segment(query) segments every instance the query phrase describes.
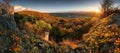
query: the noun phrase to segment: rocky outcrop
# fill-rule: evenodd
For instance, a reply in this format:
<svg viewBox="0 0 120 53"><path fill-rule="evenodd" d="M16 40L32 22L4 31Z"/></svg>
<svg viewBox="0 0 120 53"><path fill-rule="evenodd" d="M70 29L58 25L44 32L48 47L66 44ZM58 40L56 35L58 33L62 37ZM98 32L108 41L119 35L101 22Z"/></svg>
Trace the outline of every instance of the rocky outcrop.
<svg viewBox="0 0 120 53"><path fill-rule="evenodd" d="M14 16L14 7L9 5L10 4L4 3L0 3L0 53L4 53L9 49L13 42L12 38L12 34L16 32L17 30L16 21L15 23Z"/></svg>
<svg viewBox="0 0 120 53"><path fill-rule="evenodd" d="M113 17L113 21L118 25L120 26L120 14L115 14Z"/></svg>
<svg viewBox="0 0 120 53"><path fill-rule="evenodd" d="M15 31L17 27L16 28L16 23L14 19L14 7L9 5L10 4L2 3L4 4L0 4L0 27L3 27L4 29L9 30ZM2 28L0 28L1 31Z"/></svg>

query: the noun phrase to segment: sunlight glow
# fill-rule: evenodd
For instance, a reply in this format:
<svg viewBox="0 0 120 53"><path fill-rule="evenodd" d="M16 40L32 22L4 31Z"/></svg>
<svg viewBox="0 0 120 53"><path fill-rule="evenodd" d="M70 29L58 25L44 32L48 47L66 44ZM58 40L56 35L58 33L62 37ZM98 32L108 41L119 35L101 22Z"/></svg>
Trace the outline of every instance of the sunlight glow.
<svg viewBox="0 0 120 53"><path fill-rule="evenodd" d="M19 11L28 10L33 10L31 8L27 8L23 6L19 5L15 5L17 6L14 6L14 10L15 12Z"/></svg>
<svg viewBox="0 0 120 53"><path fill-rule="evenodd" d="M82 11L86 11L91 12L91 11L99 13L101 12L99 8L91 7L89 7L85 9Z"/></svg>

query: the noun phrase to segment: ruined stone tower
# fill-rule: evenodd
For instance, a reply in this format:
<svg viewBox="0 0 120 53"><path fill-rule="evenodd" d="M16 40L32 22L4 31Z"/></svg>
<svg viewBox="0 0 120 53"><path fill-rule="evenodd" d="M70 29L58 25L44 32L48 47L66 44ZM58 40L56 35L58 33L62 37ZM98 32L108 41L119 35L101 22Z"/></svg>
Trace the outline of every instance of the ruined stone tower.
<svg viewBox="0 0 120 53"><path fill-rule="evenodd" d="M47 41L49 41L49 32L45 32L44 40L45 39Z"/></svg>

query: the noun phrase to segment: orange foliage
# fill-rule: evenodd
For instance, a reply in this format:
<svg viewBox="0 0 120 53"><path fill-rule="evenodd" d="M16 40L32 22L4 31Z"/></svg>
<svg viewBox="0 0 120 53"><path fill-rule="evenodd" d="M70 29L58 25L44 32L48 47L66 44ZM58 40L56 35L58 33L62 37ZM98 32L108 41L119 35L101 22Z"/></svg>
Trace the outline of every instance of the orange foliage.
<svg viewBox="0 0 120 53"><path fill-rule="evenodd" d="M12 50L16 51L21 51L21 46L19 45L17 45L17 47Z"/></svg>
<svg viewBox="0 0 120 53"><path fill-rule="evenodd" d="M119 45L120 43L120 38L118 38L115 42L116 45Z"/></svg>
<svg viewBox="0 0 120 53"><path fill-rule="evenodd" d="M21 51L21 46L19 44L15 43L10 47L12 48L8 50L18 51Z"/></svg>
<svg viewBox="0 0 120 53"><path fill-rule="evenodd" d="M33 25L29 22L25 22L26 29L32 31L33 27Z"/></svg>
<svg viewBox="0 0 120 53"><path fill-rule="evenodd" d="M67 30L69 31L67 32L74 32L72 28L71 28Z"/></svg>
<svg viewBox="0 0 120 53"><path fill-rule="evenodd" d="M20 37L19 37L14 34L13 37L16 41L20 41L21 40Z"/></svg>
<svg viewBox="0 0 120 53"><path fill-rule="evenodd" d="M28 38L26 39L30 38L28 34L26 34L25 33L24 38Z"/></svg>
<svg viewBox="0 0 120 53"><path fill-rule="evenodd" d="M108 37L111 35L107 33L103 36Z"/></svg>
<svg viewBox="0 0 120 53"><path fill-rule="evenodd" d="M76 41L67 40L63 40L63 42L61 42L61 44L70 46L72 49L78 48L77 47L77 43L80 42L76 40Z"/></svg>

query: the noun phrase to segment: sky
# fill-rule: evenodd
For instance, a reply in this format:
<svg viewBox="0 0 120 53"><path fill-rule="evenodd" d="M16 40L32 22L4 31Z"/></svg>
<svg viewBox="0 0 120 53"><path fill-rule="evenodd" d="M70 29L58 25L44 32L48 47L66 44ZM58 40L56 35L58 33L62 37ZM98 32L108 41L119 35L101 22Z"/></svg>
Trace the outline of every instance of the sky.
<svg viewBox="0 0 120 53"><path fill-rule="evenodd" d="M15 0L11 2L11 5L15 6L15 10L17 11L22 10L33 10L43 12L63 12L78 11L94 11L99 12L100 6L100 4L101 0ZM119 2L120 4L120 0L116 0L118 5Z"/></svg>

